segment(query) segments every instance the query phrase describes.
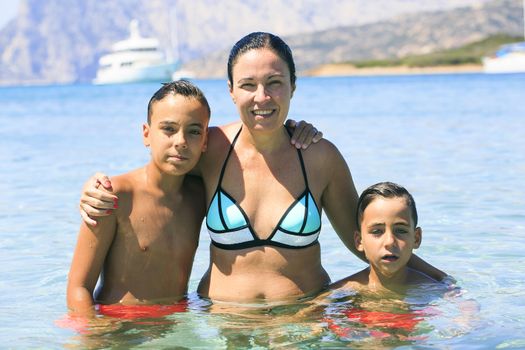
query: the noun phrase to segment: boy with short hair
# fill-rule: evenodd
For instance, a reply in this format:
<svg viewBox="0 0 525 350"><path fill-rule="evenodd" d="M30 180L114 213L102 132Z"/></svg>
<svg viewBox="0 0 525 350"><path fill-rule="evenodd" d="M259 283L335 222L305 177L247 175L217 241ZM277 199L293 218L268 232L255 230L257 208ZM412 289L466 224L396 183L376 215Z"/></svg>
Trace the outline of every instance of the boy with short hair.
<svg viewBox="0 0 525 350"><path fill-rule="evenodd" d="M448 277L446 281L439 282L420 272L406 266L413 250L420 246L422 239L422 229L417 226L418 218L415 202L411 194L403 187L391 182L380 182L365 189L358 200L356 218L358 231L354 234L356 248L364 253L370 265L365 269L331 285L330 289L357 291L359 296L352 298L348 308L340 311L352 325L356 322L369 328L372 336L381 339L392 337L404 340L410 340L410 335L421 321L435 313L431 305L421 307L428 303L429 297L443 297L457 305L461 314L456 323L469 327L479 309L476 301L457 298L457 287L452 284L454 278ZM326 317L326 321L329 329L341 337L351 337L354 327L347 324L343 318ZM418 293L411 293L412 300L419 294L424 300L416 304L403 300L409 291ZM326 292L322 302L326 303Z"/></svg>
<svg viewBox="0 0 525 350"><path fill-rule="evenodd" d="M107 304L135 305L140 304L172 304L184 298L186 292L199 237L200 229L205 213L205 196L203 187L200 179L186 175L197 163L206 146L207 129L210 116L210 108L202 91L188 81L180 80L163 85L151 98L148 105L148 121L143 126L143 139L145 146L151 149L151 159L144 167L112 178L113 191L119 198L118 208L114 210L115 214L99 218L96 226L81 225L76 248L70 270L67 289L67 303L69 308L77 314L86 315L95 314L94 303L100 303L100 311L104 313L103 307L108 307L108 313L114 311ZM93 297L93 291L100 275L100 286ZM151 310L156 316L161 310ZM168 313L175 311L167 308Z"/></svg>
<svg viewBox="0 0 525 350"><path fill-rule="evenodd" d="M420 246L422 238L422 229L416 225L418 220L415 202L411 194L403 187L391 182L382 182L371 186L364 191L359 198L356 218L358 230L354 234L355 245L358 250L364 252L370 266L361 271L333 284L331 288L351 288L358 291L366 290L371 291L389 290L398 292L406 290L407 286L417 284L438 282L417 271L406 266L412 254L412 251Z"/></svg>

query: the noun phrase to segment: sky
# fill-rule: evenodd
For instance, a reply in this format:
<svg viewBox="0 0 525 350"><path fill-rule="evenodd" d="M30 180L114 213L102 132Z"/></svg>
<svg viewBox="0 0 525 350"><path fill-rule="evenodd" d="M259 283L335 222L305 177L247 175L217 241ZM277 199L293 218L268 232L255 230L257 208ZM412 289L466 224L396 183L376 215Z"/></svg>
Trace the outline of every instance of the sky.
<svg viewBox="0 0 525 350"><path fill-rule="evenodd" d="M4 27L10 19L14 18L17 12L19 0L0 0L0 29Z"/></svg>

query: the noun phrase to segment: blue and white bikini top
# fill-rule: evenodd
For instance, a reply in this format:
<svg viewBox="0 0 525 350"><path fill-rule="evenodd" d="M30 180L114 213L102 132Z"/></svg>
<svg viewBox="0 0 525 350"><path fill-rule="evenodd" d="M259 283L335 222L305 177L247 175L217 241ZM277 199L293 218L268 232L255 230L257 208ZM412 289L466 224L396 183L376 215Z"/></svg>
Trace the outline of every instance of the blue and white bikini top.
<svg viewBox="0 0 525 350"><path fill-rule="evenodd" d="M233 250L263 246L274 246L295 249L309 247L317 242L321 227L321 214L308 186L308 182L301 150L297 150L306 187L303 193L290 206L283 215L275 229L267 239L260 239L254 231L246 214L233 197L221 188L222 181L227 163L242 128L241 128L235 136L223 165L217 187L207 212L206 221L212 244L222 249Z"/></svg>

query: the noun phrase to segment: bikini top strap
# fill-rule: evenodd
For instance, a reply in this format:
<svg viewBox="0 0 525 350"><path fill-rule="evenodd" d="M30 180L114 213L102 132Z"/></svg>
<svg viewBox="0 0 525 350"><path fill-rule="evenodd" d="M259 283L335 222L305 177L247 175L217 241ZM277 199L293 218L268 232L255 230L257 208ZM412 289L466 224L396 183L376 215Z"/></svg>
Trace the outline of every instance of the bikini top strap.
<svg viewBox="0 0 525 350"><path fill-rule="evenodd" d="M302 151L301 149L297 149L298 154L302 171L306 187L306 189L310 190L309 189L308 180L304 163L302 155Z"/></svg>
<svg viewBox="0 0 525 350"><path fill-rule="evenodd" d="M236 142L241 132L242 128L242 125L241 127L235 136L230 146L227 156L224 161L221 171L218 184L218 188L221 186L223 177L225 172L226 165L233 150Z"/></svg>
<svg viewBox="0 0 525 350"><path fill-rule="evenodd" d="M302 151L303 150L295 148L298 154L299 159L303 176L305 183L306 189L310 190L309 189L308 181L305 167L304 162L302 155ZM285 129L290 137L291 139L292 135L291 132L285 125Z"/></svg>

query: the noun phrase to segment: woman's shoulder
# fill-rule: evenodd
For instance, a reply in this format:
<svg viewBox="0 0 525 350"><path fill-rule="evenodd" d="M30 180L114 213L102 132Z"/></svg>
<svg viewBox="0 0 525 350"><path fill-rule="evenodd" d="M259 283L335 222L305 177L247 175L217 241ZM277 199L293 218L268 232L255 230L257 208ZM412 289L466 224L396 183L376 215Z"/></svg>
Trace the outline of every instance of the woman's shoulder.
<svg viewBox="0 0 525 350"><path fill-rule="evenodd" d="M305 158L308 163L312 163L319 164L326 166L335 165L344 160L344 159L337 146L330 141L326 139L322 139L318 142L310 145L307 149L302 151Z"/></svg>
<svg viewBox="0 0 525 350"><path fill-rule="evenodd" d="M318 152L339 152L339 151L336 145L334 144L329 140L325 138L324 138L315 143L311 144L307 149L318 150Z"/></svg>
<svg viewBox="0 0 525 350"><path fill-rule="evenodd" d="M200 164L205 168L211 164L217 164L217 162L222 162L224 156L229 148L234 137L241 126L241 122L237 122L220 126L211 127L208 129L207 144L207 149L202 155Z"/></svg>
<svg viewBox="0 0 525 350"><path fill-rule="evenodd" d="M219 126L210 127L208 130L208 140L207 138L208 146L208 150L213 152L219 148L219 149L229 145L237 132L241 126L241 122L236 122L230 124Z"/></svg>
<svg viewBox="0 0 525 350"><path fill-rule="evenodd" d="M209 127L208 132L208 142L220 141L225 138L233 138L236 132L240 129L242 124L239 120L235 122L224 125L218 126L213 126Z"/></svg>

